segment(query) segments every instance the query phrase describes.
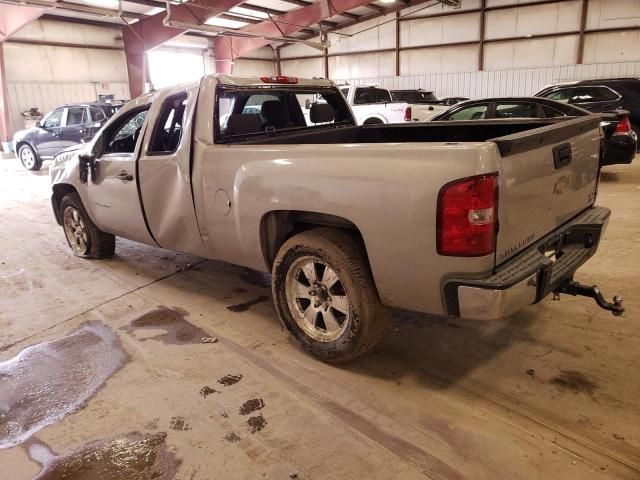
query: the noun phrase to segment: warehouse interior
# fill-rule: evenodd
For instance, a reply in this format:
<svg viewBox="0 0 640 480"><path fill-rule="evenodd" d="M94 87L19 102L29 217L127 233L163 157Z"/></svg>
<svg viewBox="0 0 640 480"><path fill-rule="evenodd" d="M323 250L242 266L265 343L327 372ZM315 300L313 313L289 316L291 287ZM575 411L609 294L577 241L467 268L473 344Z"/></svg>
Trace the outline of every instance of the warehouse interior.
<svg viewBox="0 0 640 480"><path fill-rule="evenodd" d="M640 473L640 298L639 216L640 180L640 0L0 0L0 457L0 479L432 479L639 479ZM341 254L361 262L376 304L386 319L377 341L340 364L300 339L287 322L277 288L287 244L313 232L324 242L350 236ZM461 292L452 310L447 286L459 281L458 292L508 271L499 255L513 264L536 248L553 266L583 229L589 254L560 285L541 287L544 271L518 284L534 288L536 298L517 310L500 296L501 319L464 318ZM476 177L492 179L490 271L486 271L480 254L442 254L443 204L449 184ZM300 118L310 130L338 126L338 100L351 120L344 133L311 142L268 125L234 143L230 125L237 116L263 116L275 97L222 114L224 96L260 87L316 95L300 105ZM96 147L118 121L147 109L134 139L135 151L100 181L99 170L110 168L95 148L115 158L125 150ZM116 242L107 258L73 248L64 202L72 193L87 204L76 209L85 221L71 220L76 233L86 224ZM489 117L505 105L530 104L565 88L575 92L560 105L540 103L537 117ZM152 153L152 116L180 132L172 151L180 168L169 169L168 147ZM315 307L362 289L355 279L336 294L320 281L309 285ZM99 219L90 217L119 193L107 186L116 181L136 188ZM73 141L59 127L71 124L73 108L87 109ZM580 86L612 94L606 101L577 97ZM501 239L514 225L526 231L533 226L499 252ZM455 114L478 104L484 116L460 116L465 127L455 127ZM359 88L389 95L388 100L358 101ZM597 207L609 212L601 223L578 220ZM190 227L205 248L180 248ZM448 268L433 288L413 281ZM420 92L428 101L399 100L393 92ZM29 139L51 132L47 151ZM535 147L522 171L510 164ZM88 204L81 188L105 189ZM579 216L574 191L590 201ZM334 255L323 258L319 277L331 269ZM553 228L537 229L543 215L553 216ZM110 231L102 221L128 217ZM348 310L345 322L358 322L360 311ZM545 185L546 167L553 169L554 184ZM313 119L327 108L333 108L327 119ZM146 211L155 202L160 220ZM314 238L293 248L313 248ZM173 117L160 108L172 101ZM398 104L397 120L385 117ZM402 301L417 290L421 300ZM438 307L421 308L432 297ZM263 203L274 211L262 217Z"/></svg>

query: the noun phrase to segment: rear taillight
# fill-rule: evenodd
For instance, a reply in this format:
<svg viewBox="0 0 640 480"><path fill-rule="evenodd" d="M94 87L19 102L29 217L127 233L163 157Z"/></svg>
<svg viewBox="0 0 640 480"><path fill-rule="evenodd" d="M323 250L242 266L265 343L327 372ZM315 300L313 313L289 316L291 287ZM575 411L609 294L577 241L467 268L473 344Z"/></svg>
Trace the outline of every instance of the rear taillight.
<svg viewBox="0 0 640 480"><path fill-rule="evenodd" d="M617 125L613 134L614 136L619 135L625 135L631 132L631 125L628 117L625 116Z"/></svg>
<svg viewBox="0 0 640 480"><path fill-rule="evenodd" d="M410 107L406 107L404 115L404 121L406 121L407 122L412 120L412 108Z"/></svg>
<svg viewBox="0 0 640 480"><path fill-rule="evenodd" d="M437 250L440 255L455 256L482 256L494 253L497 218L498 184L498 177L495 173L457 180L446 185L440 190L438 197L437 224Z"/></svg>
<svg viewBox="0 0 640 480"><path fill-rule="evenodd" d="M260 77L262 82L266 83L285 84L298 84L298 77L285 76L281 75L277 75L275 76L266 76Z"/></svg>

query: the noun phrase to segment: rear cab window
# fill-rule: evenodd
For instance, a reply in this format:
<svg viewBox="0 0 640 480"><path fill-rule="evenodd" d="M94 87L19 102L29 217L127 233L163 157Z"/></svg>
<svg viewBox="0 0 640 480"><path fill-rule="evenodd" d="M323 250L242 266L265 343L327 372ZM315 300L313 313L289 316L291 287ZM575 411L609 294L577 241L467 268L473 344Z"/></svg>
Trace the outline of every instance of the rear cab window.
<svg viewBox="0 0 640 480"><path fill-rule="evenodd" d="M312 130L320 128L332 128L356 125L343 97L337 89L325 87L303 87L293 88L271 87L218 87L215 111L216 120L214 124L216 143L233 143L256 137L277 135L286 132Z"/></svg>
<svg viewBox="0 0 640 480"><path fill-rule="evenodd" d="M376 103L382 103L391 102L391 98L390 94L388 90L375 87L359 87L355 89L353 105Z"/></svg>

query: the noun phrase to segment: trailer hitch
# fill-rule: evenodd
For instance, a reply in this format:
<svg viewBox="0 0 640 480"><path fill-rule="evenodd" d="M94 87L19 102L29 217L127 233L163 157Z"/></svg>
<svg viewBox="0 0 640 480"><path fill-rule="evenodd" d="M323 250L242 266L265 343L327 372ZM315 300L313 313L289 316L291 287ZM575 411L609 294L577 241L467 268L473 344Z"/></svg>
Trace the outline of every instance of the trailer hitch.
<svg viewBox="0 0 640 480"><path fill-rule="evenodd" d="M559 295L562 293L574 296L583 296L593 298L600 307L606 310L611 311L613 315L618 316L622 315L625 310L623 304L623 300L622 296L616 295L613 298L613 303L607 302L597 286L589 286L583 285L571 279L566 281L560 285L554 291L554 300L559 300Z"/></svg>

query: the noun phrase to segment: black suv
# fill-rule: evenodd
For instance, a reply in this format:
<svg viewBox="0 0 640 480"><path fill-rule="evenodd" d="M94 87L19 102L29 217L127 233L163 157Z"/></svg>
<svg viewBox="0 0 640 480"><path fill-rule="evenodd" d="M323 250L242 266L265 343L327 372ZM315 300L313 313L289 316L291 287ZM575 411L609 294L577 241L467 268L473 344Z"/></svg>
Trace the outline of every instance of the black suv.
<svg viewBox="0 0 640 480"><path fill-rule="evenodd" d="M621 109L629 111L629 117L633 131L640 137L640 78L611 78L609 79L600 79L586 80L560 84L548 87L539 92L534 96L543 97L570 104L595 112L603 112Z"/></svg>
<svg viewBox="0 0 640 480"><path fill-rule="evenodd" d="M24 167L29 170L40 170L43 160L52 159L56 154L64 149L90 139L119 108L122 103L107 103L91 102L78 104L68 104L60 107L50 112L32 128L19 131L14 135L13 143L16 154Z"/></svg>

